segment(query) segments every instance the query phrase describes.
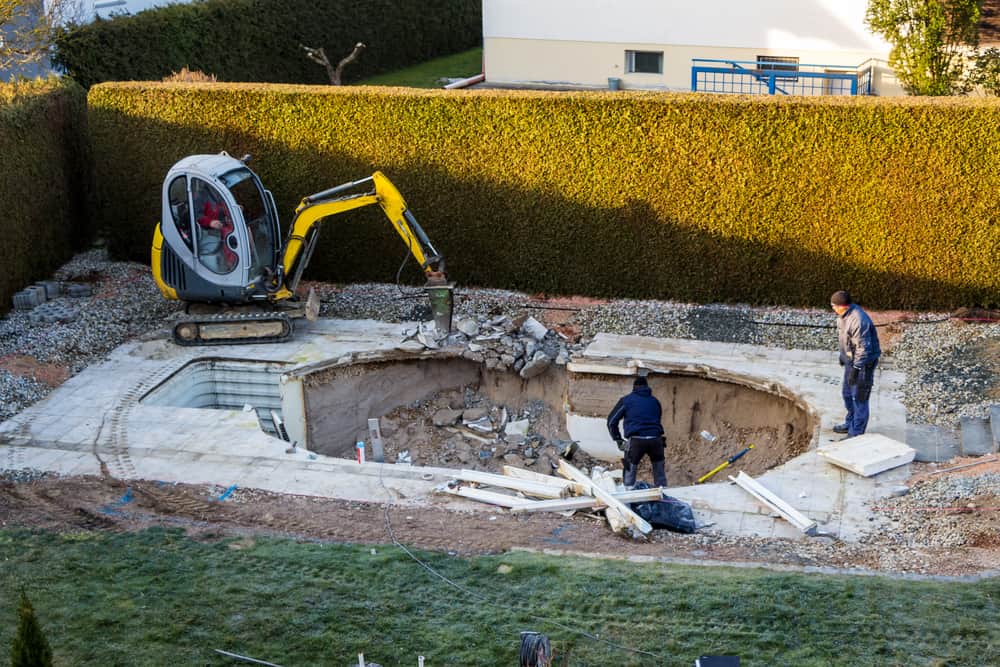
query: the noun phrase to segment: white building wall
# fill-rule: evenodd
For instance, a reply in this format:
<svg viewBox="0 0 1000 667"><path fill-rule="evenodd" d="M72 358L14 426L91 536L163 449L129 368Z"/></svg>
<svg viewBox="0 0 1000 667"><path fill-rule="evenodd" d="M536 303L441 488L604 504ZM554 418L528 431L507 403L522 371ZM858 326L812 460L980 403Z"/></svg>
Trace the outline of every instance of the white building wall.
<svg viewBox="0 0 1000 667"><path fill-rule="evenodd" d="M484 0L484 38L506 38L685 45L808 50L813 51L871 51L887 54L890 45L868 31L863 21L869 0L670 0Z"/></svg>
<svg viewBox="0 0 1000 667"><path fill-rule="evenodd" d="M755 61L758 55L798 57L800 63L854 67L872 59L884 61L877 66L876 84L879 94L902 94L885 63L891 46L868 31L864 23L868 0L704 0L698 3L683 0L484 0L484 65L488 82L605 87L610 77L620 78L625 88L689 90L692 58ZM663 74L625 73L625 50L663 51Z"/></svg>

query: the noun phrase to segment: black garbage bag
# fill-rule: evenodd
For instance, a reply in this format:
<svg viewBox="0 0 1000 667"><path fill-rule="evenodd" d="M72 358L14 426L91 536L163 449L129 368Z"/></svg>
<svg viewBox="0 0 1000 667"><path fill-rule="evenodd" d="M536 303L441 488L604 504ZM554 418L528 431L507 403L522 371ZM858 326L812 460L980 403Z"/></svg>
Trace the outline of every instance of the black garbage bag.
<svg viewBox="0 0 1000 667"><path fill-rule="evenodd" d="M631 509L655 528L664 528L675 532L686 533L692 533L696 531L697 525L690 505L683 501L665 495L661 500L631 504ZM647 484L640 482L635 487L636 489L649 488Z"/></svg>

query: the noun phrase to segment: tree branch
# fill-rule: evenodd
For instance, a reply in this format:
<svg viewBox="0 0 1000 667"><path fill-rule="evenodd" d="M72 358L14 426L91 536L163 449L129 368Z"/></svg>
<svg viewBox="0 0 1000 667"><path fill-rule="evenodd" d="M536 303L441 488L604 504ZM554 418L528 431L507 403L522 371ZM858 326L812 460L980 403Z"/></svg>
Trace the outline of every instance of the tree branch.
<svg viewBox="0 0 1000 667"><path fill-rule="evenodd" d="M351 53L339 61L337 65L333 66L323 48L313 48L300 44L300 46L305 52L307 57L314 62L323 66L326 70L331 85L339 86L342 85L341 79L343 70L346 66L356 60L365 47L364 43L358 42L354 47Z"/></svg>

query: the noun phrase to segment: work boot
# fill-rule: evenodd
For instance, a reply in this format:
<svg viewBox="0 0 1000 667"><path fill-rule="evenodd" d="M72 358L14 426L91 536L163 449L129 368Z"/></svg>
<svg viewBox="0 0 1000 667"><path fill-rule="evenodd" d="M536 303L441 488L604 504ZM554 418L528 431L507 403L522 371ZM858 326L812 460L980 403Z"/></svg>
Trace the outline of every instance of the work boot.
<svg viewBox="0 0 1000 667"><path fill-rule="evenodd" d="M839 434L847 434L849 431L849 427L847 423L843 423L841 424L837 424L832 427L833 432Z"/></svg>
<svg viewBox="0 0 1000 667"><path fill-rule="evenodd" d="M623 484L626 489L630 490L634 488L636 482L637 472L637 466L633 465L627 460L623 460L624 465L623 474Z"/></svg>
<svg viewBox="0 0 1000 667"><path fill-rule="evenodd" d="M658 487L667 487L667 480L665 470L665 461L659 461L657 462L652 462L652 466L654 485Z"/></svg>

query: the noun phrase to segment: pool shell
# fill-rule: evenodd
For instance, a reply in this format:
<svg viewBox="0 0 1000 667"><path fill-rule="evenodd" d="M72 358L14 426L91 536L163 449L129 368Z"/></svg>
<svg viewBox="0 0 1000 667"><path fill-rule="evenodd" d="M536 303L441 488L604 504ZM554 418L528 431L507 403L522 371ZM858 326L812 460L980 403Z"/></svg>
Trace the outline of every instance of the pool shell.
<svg viewBox="0 0 1000 667"><path fill-rule="evenodd" d="M540 376L526 380L513 373L492 370L454 354L440 353L431 357L393 352L316 364L289 371L281 376L283 413L290 435L312 451L331 456L351 458L356 441L367 433L367 420L447 391L468 387L515 413L529 402L541 400L549 408L534 425L536 432L547 438L561 437L576 440L588 454L611 461L621 459L606 430L605 417L621 396L631 391L634 373L601 373L554 366ZM663 408L663 425L667 442L667 472L671 485L687 485L750 445L755 446L732 466L732 471L744 470L754 476L785 462L808 450L819 423L809 407L786 392L774 393L758 389L768 383L713 380L694 372L650 372L648 382ZM724 474L712 481L726 481ZM700 436L704 431L715 439Z"/></svg>

